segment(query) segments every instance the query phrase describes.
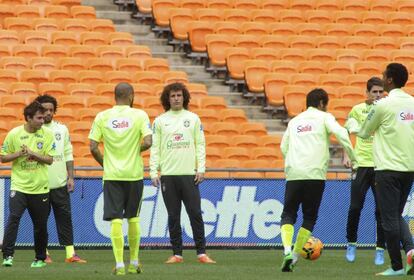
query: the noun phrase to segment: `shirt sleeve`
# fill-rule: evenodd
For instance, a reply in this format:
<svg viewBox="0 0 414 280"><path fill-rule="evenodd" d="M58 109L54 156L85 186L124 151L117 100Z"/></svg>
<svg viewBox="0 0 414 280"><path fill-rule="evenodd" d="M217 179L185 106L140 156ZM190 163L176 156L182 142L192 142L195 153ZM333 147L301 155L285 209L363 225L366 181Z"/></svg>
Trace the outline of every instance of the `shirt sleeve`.
<svg viewBox="0 0 414 280"><path fill-rule="evenodd" d="M335 119L333 115L329 114L328 115L325 120L325 124L327 129L330 134L334 134L337 139L342 146L344 147L345 151L354 165L356 165L356 159L355 155L353 151L352 144L349 137L347 130L338 123Z"/></svg>
<svg viewBox="0 0 414 280"><path fill-rule="evenodd" d="M48 155L53 157L57 155L56 146L56 144L54 140L54 136L52 132L47 132L45 135L45 147L44 151L45 155Z"/></svg>
<svg viewBox="0 0 414 280"><path fill-rule="evenodd" d="M11 154L15 152L16 152L16 150L13 144L13 134L9 132L3 142L1 148L0 154L2 155L6 155Z"/></svg>
<svg viewBox="0 0 414 280"><path fill-rule="evenodd" d="M144 120L141 127L141 135L143 135L143 137L147 136L152 134L152 131L150 121L148 116L146 112L143 112L144 118Z"/></svg>
<svg viewBox="0 0 414 280"><path fill-rule="evenodd" d="M289 125L285 132L282 138L280 148L284 158L286 158L287 153L289 148L289 139L290 135L289 130Z"/></svg>
<svg viewBox="0 0 414 280"><path fill-rule="evenodd" d="M195 125L195 135L194 133L195 141L196 158L197 164L197 172L200 173L205 173L206 152L206 149L205 138L202 123L201 125L201 120L197 117Z"/></svg>
<svg viewBox="0 0 414 280"><path fill-rule="evenodd" d="M360 129L360 125L357 114L354 108L353 108L350 113L349 112L348 118L345 124L345 128L347 129L349 133L358 133Z"/></svg>
<svg viewBox="0 0 414 280"><path fill-rule="evenodd" d="M98 114L95 118L94 123L93 121L92 127L89 134L89 139L97 142L101 142L102 140L102 127L100 119L100 115Z"/></svg>
<svg viewBox="0 0 414 280"><path fill-rule="evenodd" d="M152 139L152 145L150 151L150 174L151 178L154 178L158 176L158 174L160 163L160 157L161 131L159 121L159 119L156 119L153 124Z"/></svg>
<svg viewBox="0 0 414 280"><path fill-rule="evenodd" d="M65 161L73 161L73 147L71 143L70 138L69 132L66 126L63 128L65 129L64 142L64 153Z"/></svg>
<svg viewBox="0 0 414 280"><path fill-rule="evenodd" d="M382 120L382 110L380 106L376 105L374 105L372 109L370 111L366 119L362 125L361 129L357 135L359 137L364 138L368 138L373 135L374 132L376 131L380 124Z"/></svg>

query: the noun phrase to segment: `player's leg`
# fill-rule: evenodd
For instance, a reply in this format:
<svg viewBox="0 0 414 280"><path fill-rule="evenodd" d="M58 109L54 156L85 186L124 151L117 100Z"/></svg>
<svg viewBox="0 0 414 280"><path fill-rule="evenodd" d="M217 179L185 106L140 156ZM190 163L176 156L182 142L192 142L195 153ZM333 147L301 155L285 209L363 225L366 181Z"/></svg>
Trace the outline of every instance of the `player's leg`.
<svg viewBox="0 0 414 280"><path fill-rule="evenodd" d="M373 194L375 205L376 228L376 249L374 262L376 265L380 265L384 264L385 241L385 237L381 222L380 210L379 209L378 205L376 192L375 173L374 168L372 168L369 173L368 175L370 178L371 184L370 182L372 192Z"/></svg>
<svg viewBox="0 0 414 280"><path fill-rule="evenodd" d="M302 185L303 181L287 181L285 191L284 206L283 211L281 217L281 234L282 242L284 249L284 259L282 263L281 270L284 272L290 272L293 268L292 264L294 260L294 257L291 251L292 247L294 231L293 225L295 224L297 217L297 213L300 204L302 200Z"/></svg>
<svg viewBox="0 0 414 280"><path fill-rule="evenodd" d="M50 190L50 202L53 209L57 230L59 242L61 245L65 246L66 255L65 262L72 263L86 263L86 261L80 258L75 252L73 244L73 228L71 210L71 206L70 195L67 190L66 186L59 188Z"/></svg>
<svg viewBox="0 0 414 280"><path fill-rule="evenodd" d="M170 237L170 241L172 246L173 254L165 263L179 263L183 261L182 254L182 231L180 222L181 212L181 207L182 195L179 186L175 182L175 176L161 176L161 190L165 206L167 210L168 216L168 225Z"/></svg>
<svg viewBox="0 0 414 280"><path fill-rule="evenodd" d="M33 194L27 195L28 199L28 211L33 223L34 229L34 243L36 256L31 266L33 268L40 268L46 266L46 249L48 241L47 222L49 214L50 205L49 196L49 192L44 194Z"/></svg>
<svg viewBox="0 0 414 280"><path fill-rule="evenodd" d="M181 186L183 202L190 220L190 223L192 228L193 236L197 253L198 261L202 263L217 263L206 255L206 245L204 225L201 208L201 201L199 189L199 186L194 184L194 176L176 176L177 183Z"/></svg>
<svg viewBox="0 0 414 280"><path fill-rule="evenodd" d="M23 214L27 207L27 199L26 194L19 192L15 191L11 191L9 199L9 215L4 234L2 246L3 260L3 266L12 266L13 264L14 248L17 237L20 220Z"/></svg>
<svg viewBox="0 0 414 280"><path fill-rule="evenodd" d="M318 217L318 214L325 186L325 180L306 180L302 189L303 196L302 207L303 217L303 221L302 226L298 232L295 243L294 248L294 253L297 257L299 255L303 247L310 237Z"/></svg>
<svg viewBox="0 0 414 280"><path fill-rule="evenodd" d="M123 256L124 252L124 237L122 229L123 216L124 206L124 202L126 198L122 182L118 181L113 181L105 180L103 189L104 195L104 214L103 219L111 222L111 229L110 233L112 246L115 259L116 265L113 271L114 275L125 275L125 268Z"/></svg>
<svg viewBox="0 0 414 280"><path fill-rule="evenodd" d="M134 181L128 182L129 186L129 192L128 199L126 203L126 207L124 217L128 219L128 239L130 255L130 264L128 268L128 272L134 274L142 272L141 265L139 261L139 249L141 237L140 230L140 210L142 201L143 193L143 179L138 181Z"/></svg>
<svg viewBox="0 0 414 280"><path fill-rule="evenodd" d="M355 176L356 175L351 184L351 196L350 205L348 213L347 226L347 242L348 240L346 255L346 259L350 262L354 262L356 254L356 249L357 235L361 212L363 207L366 195L371 183L372 175L369 167L361 167L357 169Z"/></svg>
<svg viewBox="0 0 414 280"><path fill-rule="evenodd" d="M402 259L400 251L400 215L399 210L401 202L401 187L397 172L389 171L375 171L376 190L377 200L380 209L382 226L384 231L387 248L391 263L391 268L377 274L387 276L404 274Z"/></svg>

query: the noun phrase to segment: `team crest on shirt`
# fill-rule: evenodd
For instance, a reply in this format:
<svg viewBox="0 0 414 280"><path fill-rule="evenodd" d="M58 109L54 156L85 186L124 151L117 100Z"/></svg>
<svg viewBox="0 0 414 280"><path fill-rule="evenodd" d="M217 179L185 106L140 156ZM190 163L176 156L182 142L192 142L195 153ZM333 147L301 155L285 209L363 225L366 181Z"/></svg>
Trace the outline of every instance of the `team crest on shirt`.
<svg viewBox="0 0 414 280"><path fill-rule="evenodd" d="M43 147L43 142L37 142L37 149L41 150Z"/></svg>
<svg viewBox="0 0 414 280"><path fill-rule="evenodd" d="M10 192L10 198L11 198L15 197L16 193L17 192L13 190L13 191Z"/></svg>
<svg viewBox="0 0 414 280"><path fill-rule="evenodd" d="M61 135L58 131L56 134L55 132L55 139L58 141L62 140L61 139Z"/></svg>
<svg viewBox="0 0 414 280"><path fill-rule="evenodd" d="M185 120L184 123L184 127L188 128L190 125L190 120Z"/></svg>

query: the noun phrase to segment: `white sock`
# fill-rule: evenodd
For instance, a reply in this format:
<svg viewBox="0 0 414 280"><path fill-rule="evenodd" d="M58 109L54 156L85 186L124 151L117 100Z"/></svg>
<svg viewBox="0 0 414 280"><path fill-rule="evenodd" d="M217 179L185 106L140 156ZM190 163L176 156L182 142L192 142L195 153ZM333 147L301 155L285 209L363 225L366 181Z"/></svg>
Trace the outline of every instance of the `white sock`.
<svg viewBox="0 0 414 280"><path fill-rule="evenodd" d="M117 269L122 268L126 267L125 266L123 262L119 263L116 263L116 267Z"/></svg>
<svg viewBox="0 0 414 280"><path fill-rule="evenodd" d="M139 265L139 261L137 260L132 260L131 259L130 264L136 267Z"/></svg>
<svg viewBox="0 0 414 280"><path fill-rule="evenodd" d="M297 263L299 258L299 254L295 252L294 251L292 255L293 257L293 264L296 264Z"/></svg>
<svg viewBox="0 0 414 280"><path fill-rule="evenodd" d="M205 256L207 254L198 254L197 257L199 258Z"/></svg>
<svg viewBox="0 0 414 280"><path fill-rule="evenodd" d="M288 247L284 248L284 255L286 255L290 254L292 250L291 251L291 247Z"/></svg>

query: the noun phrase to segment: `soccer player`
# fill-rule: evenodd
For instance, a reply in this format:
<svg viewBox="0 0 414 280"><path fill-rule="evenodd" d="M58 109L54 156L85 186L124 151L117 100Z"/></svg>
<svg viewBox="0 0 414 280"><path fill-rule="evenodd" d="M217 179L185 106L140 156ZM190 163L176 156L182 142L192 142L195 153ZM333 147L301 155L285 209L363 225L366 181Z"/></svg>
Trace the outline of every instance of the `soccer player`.
<svg viewBox="0 0 414 280"><path fill-rule="evenodd" d="M68 130L66 126L53 120L55 114L58 106L55 98L47 94L40 95L34 100L41 104L46 110L44 117L44 126L52 130L54 135L54 140L56 147L56 155L54 158L53 164L48 167L49 171L49 182L50 194L49 192L50 205L53 210L57 228L59 243L65 247L66 255L65 262L70 263L86 263L86 261L80 258L75 252L73 244L73 228L71 214L70 193L74 191L74 176L72 147L69 136ZM51 257L48 254L45 262L52 263Z"/></svg>
<svg viewBox="0 0 414 280"><path fill-rule="evenodd" d="M47 226L47 222L49 211L49 189L48 170L47 166L52 164L55 153L55 147L53 134L50 129L43 127L45 108L39 103L35 101L24 108L25 124L14 128L7 134L1 149L1 162L12 162L11 183L11 188L9 202L9 215L5 231L2 248L3 256L3 266L10 267L13 265L14 248L17 237L20 219L27 208L34 227L34 235L35 259L30 266L33 268L40 268L46 266L46 248L48 240Z"/></svg>
<svg viewBox="0 0 414 280"><path fill-rule="evenodd" d="M91 152L94 158L104 169L103 179L104 211L103 219L111 222L111 240L116 263L113 273L117 275L125 275L125 267L123 258L124 250L124 237L122 229L123 218L128 219L128 240L130 252L130 263L128 267L128 273L134 274L141 273L141 265L138 260L140 240L140 222L139 217L143 191L143 163L140 153L150 148L152 141L152 131L148 115L142 110L132 108L134 97L133 87L127 83L119 83L115 88L115 99L116 105L112 108L99 113L96 117L89 135ZM103 156L98 147L100 142L104 142L104 151Z"/></svg>
<svg viewBox="0 0 414 280"><path fill-rule="evenodd" d="M376 207L375 214L377 225L377 240L375 257L374 262L377 265L382 265L384 261L385 238L381 223L380 215L375 194L375 186L374 165L372 149L373 136L366 139L358 137L356 139L355 153L357 158L358 164L355 178L353 178L351 186L351 199L348 213L347 228L347 239L348 243L347 247L346 256L347 261L354 262L356 255L356 250L357 234L360 216L364 203L367 191L371 187L374 197ZM366 93L367 97L366 101L353 107L348 116L348 119L345 125L349 133L355 134L359 132L360 128L365 120L375 101L384 97L384 92L382 80L376 77L372 77L367 82L367 88ZM344 165L349 168L352 166L349 160L344 153Z"/></svg>
<svg viewBox="0 0 414 280"><path fill-rule="evenodd" d="M154 120L153 127L153 143L150 156L150 173L153 186L160 187L168 214L168 224L173 253L166 262L168 264L183 263L182 229L180 223L182 201L183 202L190 220L199 263L216 263L206 254L204 224L201 209L201 200L199 190L199 184L204 180L205 164L205 141L203 129L199 117L188 110L190 95L186 87L180 83L173 83L165 87L161 96L161 102L165 112Z"/></svg>
<svg viewBox="0 0 414 280"><path fill-rule="evenodd" d="M391 262L391 267L376 275L391 276L410 274L414 274L413 261L414 246L409 228L402 216L402 213L413 183L414 173L414 98L402 90L408 79L408 71L404 65L397 63L392 63L387 65L383 75L384 90L389 93L388 97L379 100L371 110L357 135L365 139L369 138L374 134L373 150L375 170L376 194L381 216L381 221L385 236L387 248ZM404 272L400 250L400 242L407 255L407 264Z"/></svg>
<svg viewBox="0 0 414 280"><path fill-rule="evenodd" d="M282 139L281 148L285 161L286 185L284 207L281 217L281 236L284 249L284 259L281 268L282 272L292 272L301 250L311 235L317 219L319 208L324 190L329 158L329 134L334 134L348 155L354 165L356 161L347 131L337 123L333 115L326 112L328 101L328 96L325 90L317 88L309 92L306 99L307 110L301 113L290 121ZM303 223L297 234L296 240L292 253L292 243L294 232L294 227L297 217L297 212L300 205L302 205Z"/></svg>

